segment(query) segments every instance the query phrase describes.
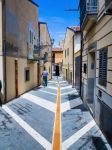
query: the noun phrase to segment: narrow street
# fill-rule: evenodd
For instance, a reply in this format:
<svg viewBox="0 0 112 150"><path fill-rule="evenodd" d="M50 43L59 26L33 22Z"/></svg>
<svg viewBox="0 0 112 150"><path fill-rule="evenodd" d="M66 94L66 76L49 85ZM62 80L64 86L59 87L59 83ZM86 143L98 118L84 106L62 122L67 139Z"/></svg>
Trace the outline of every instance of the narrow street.
<svg viewBox="0 0 112 150"><path fill-rule="evenodd" d="M106 150L106 148L110 149L110 148L98 127L95 122L92 118L89 112L84 106L81 100L78 96L77 91L70 85L60 77L58 83L57 78L53 77L53 80L49 81L48 87L45 88L41 86L30 91L22 95L18 98L4 105L0 109L0 150L42 150L44 149L49 150L53 149L54 150L67 150L65 149L72 150Z"/></svg>

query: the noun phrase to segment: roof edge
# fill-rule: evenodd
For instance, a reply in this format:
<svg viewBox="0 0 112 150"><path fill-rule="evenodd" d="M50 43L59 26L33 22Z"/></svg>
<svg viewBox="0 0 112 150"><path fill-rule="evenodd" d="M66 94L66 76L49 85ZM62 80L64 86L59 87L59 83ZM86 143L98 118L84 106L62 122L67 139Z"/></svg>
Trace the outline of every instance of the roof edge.
<svg viewBox="0 0 112 150"><path fill-rule="evenodd" d="M27 0L37 7L39 7L39 5L33 1L31 0Z"/></svg>

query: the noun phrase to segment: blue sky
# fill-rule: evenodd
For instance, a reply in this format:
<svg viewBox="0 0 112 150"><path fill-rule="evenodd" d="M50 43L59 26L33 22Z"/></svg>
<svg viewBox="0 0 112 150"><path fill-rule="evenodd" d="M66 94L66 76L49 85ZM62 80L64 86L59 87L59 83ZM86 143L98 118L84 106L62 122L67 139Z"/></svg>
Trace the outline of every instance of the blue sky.
<svg viewBox="0 0 112 150"><path fill-rule="evenodd" d="M66 30L66 27L71 26L75 26L79 25L79 12L69 12L63 11L66 9L73 8L77 9L79 4L79 0L34 0L39 6L39 21L42 21L47 22L49 29L49 31L51 35L51 37L55 39L54 47L58 46L59 41L63 39L64 39L65 34Z"/></svg>

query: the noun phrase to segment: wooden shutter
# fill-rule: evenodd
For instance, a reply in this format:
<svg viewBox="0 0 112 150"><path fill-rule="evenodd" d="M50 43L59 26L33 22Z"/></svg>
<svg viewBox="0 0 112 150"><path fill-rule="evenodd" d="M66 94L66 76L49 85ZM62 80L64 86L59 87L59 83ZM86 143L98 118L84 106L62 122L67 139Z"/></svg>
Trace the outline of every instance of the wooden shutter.
<svg viewBox="0 0 112 150"><path fill-rule="evenodd" d="M107 80L107 59L108 55L107 57L108 53L108 51L105 47L105 49L102 49L99 53L99 84L103 86L106 86Z"/></svg>

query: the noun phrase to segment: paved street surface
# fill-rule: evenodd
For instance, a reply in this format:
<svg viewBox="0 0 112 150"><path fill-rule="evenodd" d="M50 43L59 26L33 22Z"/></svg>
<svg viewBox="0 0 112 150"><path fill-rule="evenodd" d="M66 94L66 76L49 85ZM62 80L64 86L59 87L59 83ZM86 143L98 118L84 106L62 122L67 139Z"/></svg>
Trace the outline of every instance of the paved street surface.
<svg viewBox="0 0 112 150"><path fill-rule="evenodd" d="M36 88L14 100L5 105L0 108L0 150L45 150L43 149L50 150L54 149L57 150L61 149L64 150L102 150L111 149L107 143L104 137L94 121L90 114L85 107L82 102L78 95L77 91L70 86L67 82L62 80L62 78L59 78L59 83L54 76L53 80L49 81L48 87L45 88L41 86ZM56 141L60 142L61 148L56 148ZM61 106L61 110L57 107Z"/></svg>

